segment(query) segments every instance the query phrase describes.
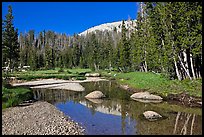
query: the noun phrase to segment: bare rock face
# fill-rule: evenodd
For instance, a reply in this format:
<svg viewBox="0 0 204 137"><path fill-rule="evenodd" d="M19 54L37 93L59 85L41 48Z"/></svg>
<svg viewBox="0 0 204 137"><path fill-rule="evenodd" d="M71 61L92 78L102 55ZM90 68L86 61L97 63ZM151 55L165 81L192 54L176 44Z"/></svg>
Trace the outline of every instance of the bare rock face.
<svg viewBox="0 0 204 137"><path fill-rule="evenodd" d="M81 36L86 36L87 33L96 33L98 31L102 31L102 32L106 31L110 31L110 32L115 30L116 28L116 32L121 32L122 28L121 30L122 21L116 21L118 22L114 22L101 24L97 26L92 27L78 34ZM136 20L126 20L128 21L124 21L126 29L129 29L127 30L131 31L135 30L136 22Z"/></svg>
<svg viewBox="0 0 204 137"><path fill-rule="evenodd" d="M131 99L139 99L152 100L162 100L163 98L157 95L150 94L149 92L137 92L139 93L135 93L129 97L133 98Z"/></svg>
<svg viewBox="0 0 204 137"><path fill-rule="evenodd" d="M90 93L85 96L85 98L88 98L91 99L89 98L94 99L99 99L105 97L105 95L100 91L94 91Z"/></svg>
<svg viewBox="0 0 204 137"><path fill-rule="evenodd" d="M162 117L161 115L153 111L145 111L143 114L146 119L150 120L154 120L158 119Z"/></svg>
<svg viewBox="0 0 204 137"><path fill-rule="evenodd" d="M85 76L88 77L100 77L100 74L98 73L86 73Z"/></svg>

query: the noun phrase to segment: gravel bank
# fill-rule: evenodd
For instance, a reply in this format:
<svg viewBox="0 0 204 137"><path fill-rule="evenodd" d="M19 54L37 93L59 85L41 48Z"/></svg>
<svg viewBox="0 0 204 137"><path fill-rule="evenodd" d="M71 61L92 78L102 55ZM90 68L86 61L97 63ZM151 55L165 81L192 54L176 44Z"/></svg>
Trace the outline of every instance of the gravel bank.
<svg viewBox="0 0 204 137"><path fill-rule="evenodd" d="M31 105L22 107L13 107L2 110L2 134L5 135L82 135L84 134L84 130L80 125L64 115L61 111L57 110L56 107L51 104L47 102L41 101L37 101Z"/></svg>

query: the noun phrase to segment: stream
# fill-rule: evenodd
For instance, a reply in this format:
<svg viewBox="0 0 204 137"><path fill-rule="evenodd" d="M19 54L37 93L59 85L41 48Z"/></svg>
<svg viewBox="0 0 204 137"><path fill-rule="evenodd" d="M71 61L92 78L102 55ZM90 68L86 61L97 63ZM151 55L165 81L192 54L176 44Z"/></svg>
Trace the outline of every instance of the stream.
<svg viewBox="0 0 204 137"><path fill-rule="evenodd" d="M50 89L32 89L36 99L46 101L54 105L58 110L62 111L66 115L70 116L73 120L82 125L85 129L85 134L88 135L172 135L176 134L187 135L202 135L202 108L192 108L168 103L164 101L161 103L146 103L135 101L130 98L131 93L120 88L115 82L109 81L101 81L97 82L93 82L81 83L81 85L85 87L85 92L80 92L74 91ZM142 113L149 110L154 111L162 115L164 118L160 120L154 121L149 121L144 118ZM103 92L107 97L103 99L99 99L89 100L83 97L95 90L99 90Z"/></svg>

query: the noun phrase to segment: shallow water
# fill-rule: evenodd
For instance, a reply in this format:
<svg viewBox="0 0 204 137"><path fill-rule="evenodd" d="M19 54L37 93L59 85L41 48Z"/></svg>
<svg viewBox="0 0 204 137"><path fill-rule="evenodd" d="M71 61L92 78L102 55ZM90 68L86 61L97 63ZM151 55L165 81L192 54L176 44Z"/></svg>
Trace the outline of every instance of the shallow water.
<svg viewBox="0 0 204 137"><path fill-rule="evenodd" d="M113 82L101 81L102 82L97 82L81 83L85 88L86 92L78 92L63 90L37 89L33 89L34 94L36 99L41 100L45 100L54 105L61 111L72 118L75 121L81 124L85 129L87 135L106 134L113 135L119 134L124 135L165 135L180 134L193 135L202 134L202 108L190 108L182 106L166 103L168 102L156 103L144 103L140 102L130 99L131 93L120 88L117 84ZM149 121L145 119L141 114L146 111L151 110L161 114L164 118L160 120L156 121ZM103 92L106 96L106 98L97 100L88 100L83 97L94 90L99 90Z"/></svg>

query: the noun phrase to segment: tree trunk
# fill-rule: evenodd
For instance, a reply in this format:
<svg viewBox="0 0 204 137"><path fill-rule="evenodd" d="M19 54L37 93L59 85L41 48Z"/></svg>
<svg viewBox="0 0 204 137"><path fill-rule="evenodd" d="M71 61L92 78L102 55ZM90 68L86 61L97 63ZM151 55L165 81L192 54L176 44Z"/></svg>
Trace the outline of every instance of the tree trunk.
<svg viewBox="0 0 204 137"><path fill-rule="evenodd" d="M149 71L147 69L147 68L146 55L147 54L145 49L145 55L144 68L145 72Z"/></svg>
<svg viewBox="0 0 204 137"><path fill-rule="evenodd" d="M180 76L177 64L175 57L172 59L174 59L174 63L176 71L176 74L178 78L178 80L182 80L181 75Z"/></svg>
<svg viewBox="0 0 204 137"><path fill-rule="evenodd" d="M185 51L183 51L184 60L186 71L187 69L188 75L189 73L190 75L189 70L187 59L187 55Z"/></svg>
<svg viewBox="0 0 204 137"><path fill-rule="evenodd" d="M94 64L94 67L97 72L97 67L95 62Z"/></svg>
<svg viewBox="0 0 204 137"><path fill-rule="evenodd" d="M196 79L195 73L194 69L193 64L192 54L190 54L190 56L191 68L193 76L193 79Z"/></svg>
<svg viewBox="0 0 204 137"><path fill-rule="evenodd" d="M147 64L145 59L144 66L144 71L147 72L148 71L147 68Z"/></svg>
<svg viewBox="0 0 204 137"><path fill-rule="evenodd" d="M161 68L163 69L161 69L164 73L165 71L162 61L161 62ZM162 44L161 51L163 46L164 48L165 46L164 41L162 37L161 41L162 39Z"/></svg>
<svg viewBox="0 0 204 137"><path fill-rule="evenodd" d="M190 79L191 81L192 79L188 71L185 67L182 60L181 59L181 58L178 54L178 57L180 61L183 68Z"/></svg>

